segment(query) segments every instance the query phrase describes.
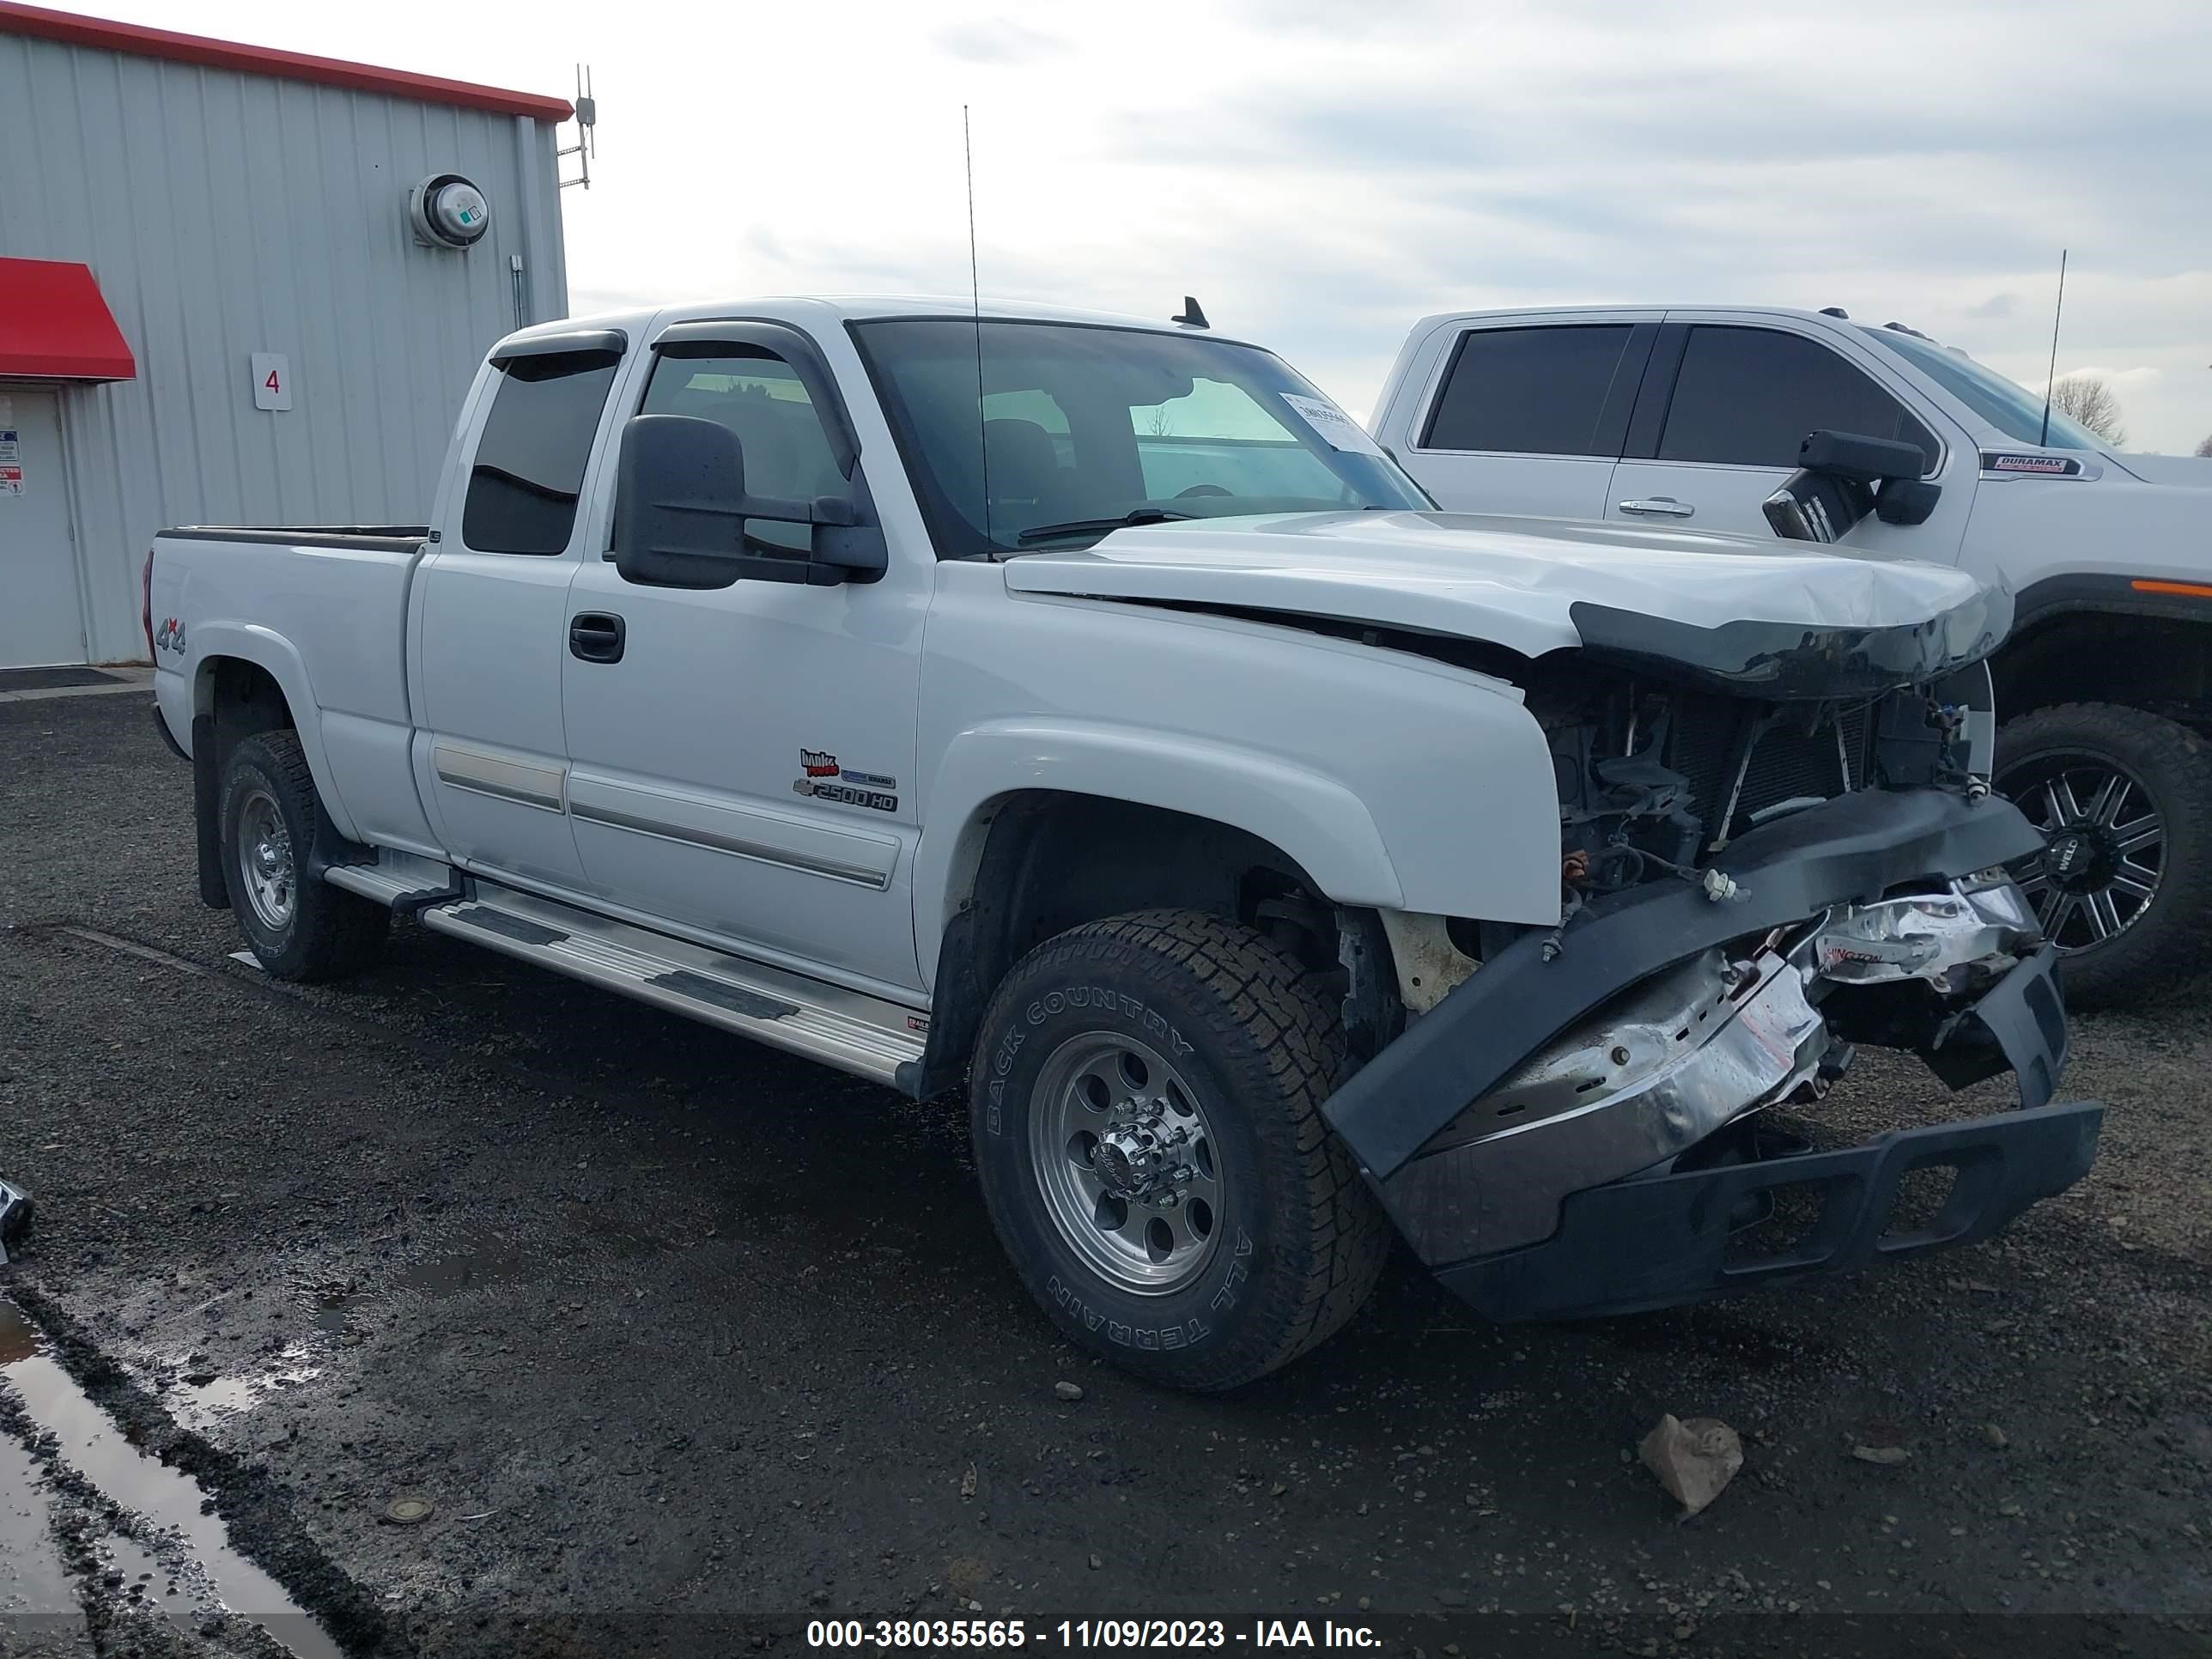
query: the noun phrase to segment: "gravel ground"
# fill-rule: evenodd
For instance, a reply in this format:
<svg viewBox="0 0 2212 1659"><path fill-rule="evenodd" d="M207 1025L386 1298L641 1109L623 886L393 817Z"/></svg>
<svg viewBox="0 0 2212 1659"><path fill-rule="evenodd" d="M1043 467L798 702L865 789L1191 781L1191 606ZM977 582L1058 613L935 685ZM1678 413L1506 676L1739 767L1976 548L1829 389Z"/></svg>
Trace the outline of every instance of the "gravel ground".
<svg viewBox="0 0 2212 1659"><path fill-rule="evenodd" d="M295 991L228 961L235 930L192 899L188 782L134 695L0 707L0 1170L38 1194L35 1239L0 1281L124 1441L200 1482L240 1552L277 1579L348 1652L449 1656L725 1651L811 1616L1166 1614L1462 1620L1510 1609L1519 1633L1662 1653L1777 1647L1817 1632L1820 1651L1903 1650L1907 1634L1994 1632L2002 1650L2197 1650L2212 1614L2212 1224L2203 1156L2212 1133L2212 1033L2197 1001L2080 1022L2069 1091L2111 1103L2102 1158L2089 1181L1990 1243L1863 1277L1671 1314L1568 1327L1487 1328L1403 1266L1347 1333L1292 1370L1229 1398L1180 1398L1129 1382L1060 1344L1000 1258L974 1187L960 1112L926 1106L405 926L378 971L344 988ZM132 1532L132 1491L93 1482L15 1406L0 1402L0 1585L70 1583L80 1608L36 1628L58 1652L271 1653L244 1620L166 1620L140 1609L185 1567L153 1526L136 1530L162 1565L135 1595L98 1540ZM1685 1525L1632 1450L1662 1413L1721 1417L1743 1435L1746 1468L1710 1510ZM1916 1065L1865 1060L1819 1113L1840 1134L2002 1108L1997 1086L1950 1097ZM393 1525L386 1506L411 1495L434 1506L428 1521Z"/></svg>

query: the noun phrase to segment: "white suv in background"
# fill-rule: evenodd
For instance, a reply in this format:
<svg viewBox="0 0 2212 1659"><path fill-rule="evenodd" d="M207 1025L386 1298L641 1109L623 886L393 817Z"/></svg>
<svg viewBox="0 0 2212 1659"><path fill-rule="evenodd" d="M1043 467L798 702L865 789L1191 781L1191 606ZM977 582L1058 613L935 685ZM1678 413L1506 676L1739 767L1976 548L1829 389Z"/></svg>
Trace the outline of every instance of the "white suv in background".
<svg viewBox="0 0 2212 1659"><path fill-rule="evenodd" d="M1995 783L2050 835L2049 852L2019 873L2066 957L2067 982L2079 1000L2108 1000L2171 981L2212 956L2212 461L2119 453L2063 416L2019 386L1903 325L1856 324L1841 311L1653 306L1455 313L1417 323L1386 381L1371 430L1446 509L1771 536L1763 506L1798 466L1801 441L1820 429L1915 444L1938 491L1922 522L1897 522L1871 513L1840 538L1838 551L1950 563L2010 586L2018 601L2016 630L1991 660L2003 726Z"/></svg>

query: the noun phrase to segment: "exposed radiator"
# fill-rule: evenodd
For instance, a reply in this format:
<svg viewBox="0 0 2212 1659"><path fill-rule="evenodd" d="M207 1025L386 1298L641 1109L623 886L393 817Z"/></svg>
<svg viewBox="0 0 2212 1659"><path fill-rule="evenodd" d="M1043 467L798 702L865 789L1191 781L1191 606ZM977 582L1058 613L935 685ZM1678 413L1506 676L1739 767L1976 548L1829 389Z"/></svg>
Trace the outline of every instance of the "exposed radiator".
<svg viewBox="0 0 2212 1659"><path fill-rule="evenodd" d="M1806 796L1825 798L1869 786L1869 743L1873 710L1861 703L1836 711L1823 708L1817 727L1808 732L1802 713L1793 708L1758 733L1735 804L1737 819L1783 800ZM1694 793L1692 810L1705 820L1708 839L1719 834L1741 739L1768 711L1764 705L1719 697L1686 697L1677 702L1667 764L1689 779Z"/></svg>

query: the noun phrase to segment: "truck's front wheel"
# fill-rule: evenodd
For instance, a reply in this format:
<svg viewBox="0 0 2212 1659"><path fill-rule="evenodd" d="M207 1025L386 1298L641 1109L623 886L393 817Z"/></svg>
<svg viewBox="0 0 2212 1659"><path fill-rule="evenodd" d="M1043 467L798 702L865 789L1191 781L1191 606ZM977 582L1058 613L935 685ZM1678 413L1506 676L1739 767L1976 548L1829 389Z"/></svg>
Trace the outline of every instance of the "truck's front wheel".
<svg viewBox="0 0 2212 1659"><path fill-rule="evenodd" d="M289 730L263 732L240 740L223 763L218 810L223 871L231 908L256 957L273 977L313 981L342 977L366 967L378 955L388 930L390 911L381 905L323 882L308 866L316 823L314 783L298 739Z"/></svg>
<svg viewBox="0 0 2212 1659"><path fill-rule="evenodd" d="M1213 1391L1234 1387L1273 1370L1325 1339L1358 1311L1388 1254L1387 1222L1319 1114L1341 1066L1340 1047L1326 1004L1303 984L1297 962L1251 929L1195 912L1159 910L1085 925L1045 942L1010 971L986 1014L974 1065L973 1133L985 1200L1001 1239L1030 1290L1073 1340L1127 1369L1171 1386Z"/></svg>
<svg viewBox="0 0 2212 1659"><path fill-rule="evenodd" d="M2212 945L2212 748L2187 727L2143 710L2094 702L2045 707L2008 723L1999 732L1994 789L2014 801L2048 838L2045 852L2014 871L2038 909L2045 932L2062 950L2061 975L2069 999L2082 1006L2105 1005L2165 989L2206 964Z"/></svg>

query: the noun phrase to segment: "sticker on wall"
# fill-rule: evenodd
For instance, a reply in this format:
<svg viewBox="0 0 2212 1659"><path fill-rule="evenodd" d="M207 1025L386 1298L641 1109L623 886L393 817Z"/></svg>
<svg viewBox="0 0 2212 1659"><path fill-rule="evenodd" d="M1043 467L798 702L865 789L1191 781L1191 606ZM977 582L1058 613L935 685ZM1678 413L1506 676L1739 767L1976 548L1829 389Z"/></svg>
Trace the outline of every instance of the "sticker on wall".
<svg viewBox="0 0 2212 1659"><path fill-rule="evenodd" d="M16 465L0 465L0 495L21 495L25 489L22 466Z"/></svg>
<svg viewBox="0 0 2212 1659"><path fill-rule="evenodd" d="M293 406L292 386L288 358L284 355L257 352L251 355L251 371L255 408L266 410L289 410Z"/></svg>
<svg viewBox="0 0 2212 1659"><path fill-rule="evenodd" d="M0 465L20 465L21 460L19 430L0 422Z"/></svg>

